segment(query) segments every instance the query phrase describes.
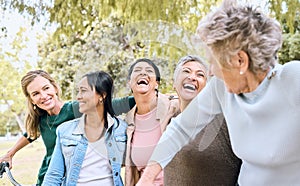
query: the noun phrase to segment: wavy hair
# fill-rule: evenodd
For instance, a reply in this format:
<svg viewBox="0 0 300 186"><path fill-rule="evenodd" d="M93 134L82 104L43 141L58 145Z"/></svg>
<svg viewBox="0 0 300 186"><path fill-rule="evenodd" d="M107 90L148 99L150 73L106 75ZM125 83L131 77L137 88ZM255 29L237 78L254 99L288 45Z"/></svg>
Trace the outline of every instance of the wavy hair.
<svg viewBox="0 0 300 186"><path fill-rule="evenodd" d="M46 72L42 70L35 70L33 71L28 71L26 75L22 77L21 82L22 90L27 99L27 108L28 110L25 117L25 126L27 134L30 139L35 139L40 135L39 124L40 120L40 116L41 116L48 113L44 110L37 107L34 110L34 105L32 104L32 100L27 90L28 85L38 76L40 76L48 80L54 87L57 91L57 96L59 100L60 98L61 90L60 88L53 78Z"/></svg>
<svg viewBox="0 0 300 186"><path fill-rule="evenodd" d="M173 79L175 83L176 81L176 80L179 74L180 70L185 63L193 61L193 62L197 62L203 66L207 77L207 73L208 69L207 64L204 62L205 61L198 56L194 55L188 55L186 56L185 56L179 59L179 60L174 71ZM205 78L207 78L206 76Z"/></svg>
<svg viewBox="0 0 300 186"><path fill-rule="evenodd" d="M230 58L235 55L241 50L245 51L248 55L249 59L249 70L256 74L259 71L265 71L274 66L277 62L277 51L281 48L282 42L282 32L279 23L275 20L263 14L260 10L249 5L240 5L234 0L224 0L223 4L217 9L209 14L203 19L199 23L197 30L197 33L203 42L210 48L212 53L220 65L224 67L230 65Z"/></svg>

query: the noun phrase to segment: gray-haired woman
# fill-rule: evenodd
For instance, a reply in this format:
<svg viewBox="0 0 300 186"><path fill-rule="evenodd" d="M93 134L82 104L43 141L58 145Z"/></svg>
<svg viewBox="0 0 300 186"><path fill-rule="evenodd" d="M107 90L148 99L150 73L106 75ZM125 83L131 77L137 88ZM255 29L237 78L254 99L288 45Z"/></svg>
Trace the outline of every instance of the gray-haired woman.
<svg viewBox="0 0 300 186"><path fill-rule="evenodd" d="M282 34L280 26L277 22L263 14L257 9L247 5L239 5L235 2L225 0L222 6L200 21L197 33L206 44L211 52L210 70L215 76L182 113L172 120L159 142L150 161L155 161L154 165L147 167L138 185L147 185L156 171L166 166L179 149L188 142L189 138L194 136L206 126L216 114L223 113L226 120L233 151L242 160L242 164L237 184L244 186L263 185L300 185L300 179L299 173L300 167L300 117L299 113L300 107L300 61L295 61L280 65L277 61L277 52L280 48L282 43Z"/></svg>
<svg viewBox="0 0 300 186"><path fill-rule="evenodd" d="M228 131L224 117L222 114L218 114L205 128L204 130L196 135L195 139L181 149L172 160L164 169L164 183L166 186L181 185L197 186L216 185L234 185L237 181L241 163L241 160L236 157L232 151ZM208 80L208 69L206 64L200 57L193 55L189 55L183 57L179 60L174 72L174 81L173 85L177 93L179 100L181 113L189 104L205 86ZM186 123L180 123L183 125Z"/></svg>

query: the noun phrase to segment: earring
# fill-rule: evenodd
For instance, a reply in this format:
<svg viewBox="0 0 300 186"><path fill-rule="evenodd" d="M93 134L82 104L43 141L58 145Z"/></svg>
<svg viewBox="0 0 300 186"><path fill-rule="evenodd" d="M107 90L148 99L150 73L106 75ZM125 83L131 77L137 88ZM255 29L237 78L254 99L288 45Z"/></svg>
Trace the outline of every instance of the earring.
<svg viewBox="0 0 300 186"><path fill-rule="evenodd" d="M243 75L244 72L242 71L240 71L240 75Z"/></svg>
<svg viewBox="0 0 300 186"><path fill-rule="evenodd" d="M36 109L36 105L34 103L33 108L35 111Z"/></svg>
<svg viewBox="0 0 300 186"><path fill-rule="evenodd" d="M102 104L103 102L103 100L101 99L99 99L99 103Z"/></svg>

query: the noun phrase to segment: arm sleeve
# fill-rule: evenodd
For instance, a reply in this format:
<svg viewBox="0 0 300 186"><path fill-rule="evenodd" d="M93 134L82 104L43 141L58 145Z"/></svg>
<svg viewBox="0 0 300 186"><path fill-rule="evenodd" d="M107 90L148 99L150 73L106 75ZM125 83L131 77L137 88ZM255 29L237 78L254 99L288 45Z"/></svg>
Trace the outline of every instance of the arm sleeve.
<svg viewBox="0 0 300 186"><path fill-rule="evenodd" d="M170 123L160 139L150 159L149 164L152 161L159 163L163 169L168 163L169 163L179 150L197 135L208 123L212 121L216 114L221 113L221 107L218 100L214 87L214 82L210 81L206 86L191 102L184 111L175 118L171 119Z"/></svg>
<svg viewBox="0 0 300 186"><path fill-rule="evenodd" d="M126 113L132 109L135 104L135 101L133 96L129 96L125 97L119 98L114 98L112 101L112 106L114 111L116 115L120 115L124 113Z"/></svg>
<svg viewBox="0 0 300 186"><path fill-rule="evenodd" d="M59 131L57 129L57 134L56 143L51 159L50 163L43 182L42 186L47 186L49 185L56 186L54 185L61 186L65 171L65 164L60 141Z"/></svg>
<svg viewBox="0 0 300 186"><path fill-rule="evenodd" d="M33 139L29 138L27 133L26 131L23 135L29 142L30 143L31 143L37 139Z"/></svg>
<svg viewBox="0 0 300 186"><path fill-rule="evenodd" d="M75 119L76 118L78 118L82 116L82 113L79 112L79 102L77 101L73 101L72 103L72 107Z"/></svg>

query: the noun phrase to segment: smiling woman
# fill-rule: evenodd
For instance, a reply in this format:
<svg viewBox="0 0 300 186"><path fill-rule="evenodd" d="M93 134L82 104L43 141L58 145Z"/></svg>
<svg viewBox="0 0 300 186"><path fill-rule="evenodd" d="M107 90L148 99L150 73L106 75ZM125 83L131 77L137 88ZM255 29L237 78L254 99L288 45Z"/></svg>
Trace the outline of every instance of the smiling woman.
<svg viewBox="0 0 300 186"><path fill-rule="evenodd" d="M122 186L123 183L120 172L123 163L126 144L126 130L127 124L122 120L116 117L112 107L113 81L110 75L102 71L96 71L84 75L78 84L78 90L77 99L79 103L79 111L83 113L82 117L61 124L57 129L57 137L56 144L49 167L44 180L43 185L75 185L79 186L88 185L109 185Z"/></svg>
<svg viewBox="0 0 300 186"><path fill-rule="evenodd" d="M60 88L54 79L46 72L42 70L34 70L26 73L21 80L22 90L27 99L27 106L28 110L25 122L27 132L17 142L4 156L0 158L0 161L7 161L10 163L10 167L12 167L12 159L17 152L31 142L37 139L41 135L43 141L46 148L46 153L39 171L37 185L41 185L49 164L55 143L56 134L55 133L57 127L63 122L80 116L81 115L78 110L78 103L71 101L64 103L60 98Z"/></svg>
<svg viewBox="0 0 300 186"><path fill-rule="evenodd" d="M166 186L181 185L197 186L214 185L235 185L239 172L241 161L236 157L232 151L228 134L228 130L223 115L219 114L205 127L204 131L199 133L193 140L179 151L170 163L164 170L164 183ZM180 109L182 112L206 85L208 72L206 64L199 56L189 55L181 58L176 67L174 73L174 87L178 95L180 103ZM181 125L185 125L187 123L181 123Z"/></svg>
<svg viewBox="0 0 300 186"><path fill-rule="evenodd" d="M158 68L152 60L144 58L136 60L129 68L128 83L131 89L137 105L127 113L126 118L128 125L127 133L128 139L127 145L126 162L125 185L132 186L136 184L139 178L143 173L145 167L161 135L165 129L168 123L170 118L176 114L178 110L178 104L177 100L172 100L167 96L158 92L158 88L160 80L160 73ZM155 183L162 185L163 183L163 171L156 178Z"/></svg>
<svg viewBox="0 0 300 186"><path fill-rule="evenodd" d="M242 186L265 185L299 185L300 181L299 173L300 167L300 147L299 143L300 137L299 113L300 107L300 61L292 61L283 65L279 64L277 53L280 49L282 44L282 30L277 21L262 13L259 8L246 4L241 4L236 0L224 0L221 6L215 9L200 21L196 33L207 46L216 62L216 69L212 69L212 73L217 76L212 78L202 91L191 102L182 113L172 120L169 126L160 139L150 160L151 164L145 170L144 174L137 185L151 185L155 177L172 159L175 155L189 140L194 138L196 133L203 132L205 128L217 114L224 114L233 151L242 161L237 184Z"/></svg>
<svg viewBox="0 0 300 186"><path fill-rule="evenodd" d="M23 92L27 99L27 106L28 110L25 123L27 131L5 155L0 158L0 161L8 161L12 169L12 159L17 152L40 136L42 137L46 149L46 153L39 171L37 185L41 185L49 165L55 144L56 136L56 128L65 121L68 121L81 116L79 109L79 105L77 101L69 101L63 102L60 98L60 89L55 80L46 72L42 70L34 70L26 73L23 77L21 81ZM128 111L134 104L133 98L125 97L114 99L112 102L115 113L118 115Z"/></svg>

